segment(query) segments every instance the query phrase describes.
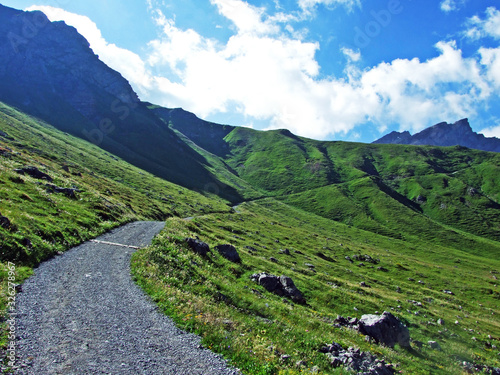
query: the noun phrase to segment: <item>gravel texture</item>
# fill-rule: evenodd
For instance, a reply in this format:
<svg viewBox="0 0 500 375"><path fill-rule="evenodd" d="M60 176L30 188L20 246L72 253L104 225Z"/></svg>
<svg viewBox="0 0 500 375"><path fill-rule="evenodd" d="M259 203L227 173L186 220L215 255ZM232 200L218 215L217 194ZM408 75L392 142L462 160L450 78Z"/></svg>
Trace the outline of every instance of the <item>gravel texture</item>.
<svg viewBox="0 0 500 375"><path fill-rule="evenodd" d="M87 242L43 263L35 271L35 275L24 283L22 292L17 295L18 369L15 373L22 374L157 374L193 375L240 374L239 370L233 369L219 356L201 347L199 337L177 329L171 320L159 312L155 306L130 278L130 256L136 250L126 247L91 242ZM135 222L116 229L98 238L98 240L139 247L148 245L165 224L161 222Z"/></svg>

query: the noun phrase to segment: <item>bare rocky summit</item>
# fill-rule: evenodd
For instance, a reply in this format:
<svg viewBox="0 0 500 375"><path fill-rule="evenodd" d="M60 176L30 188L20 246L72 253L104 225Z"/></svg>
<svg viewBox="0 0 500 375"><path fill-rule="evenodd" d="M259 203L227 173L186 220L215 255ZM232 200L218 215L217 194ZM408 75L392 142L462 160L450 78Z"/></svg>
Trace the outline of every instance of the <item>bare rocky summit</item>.
<svg viewBox="0 0 500 375"><path fill-rule="evenodd" d="M449 146L459 146L486 151L500 152L500 139L493 137L490 138L478 133L474 132L471 127L467 118L466 118L451 124L444 122L435 125L413 135L407 131L401 132L394 131L375 141L372 143L379 144L395 144L418 145Z"/></svg>

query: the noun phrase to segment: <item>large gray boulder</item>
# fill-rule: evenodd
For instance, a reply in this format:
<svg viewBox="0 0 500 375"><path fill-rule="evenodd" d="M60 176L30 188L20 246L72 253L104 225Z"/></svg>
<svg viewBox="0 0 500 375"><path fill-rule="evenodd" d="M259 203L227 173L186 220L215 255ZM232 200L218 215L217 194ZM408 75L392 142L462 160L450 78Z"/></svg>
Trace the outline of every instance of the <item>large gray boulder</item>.
<svg viewBox="0 0 500 375"><path fill-rule="evenodd" d="M293 281L290 277L282 275L279 279L282 287L285 293L285 295L292 299L292 301L293 301L300 304L304 304L307 302L306 301L302 293L298 289L295 285Z"/></svg>
<svg viewBox="0 0 500 375"><path fill-rule="evenodd" d="M186 238L185 240L191 249L196 253L205 257L210 250L209 245L197 239L190 238Z"/></svg>
<svg viewBox="0 0 500 375"><path fill-rule="evenodd" d="M233 245L227 244L223 245L219 245L214 248L218 251L220 255L234 263L241 263L241 259L236 249Z"/></svg>
<svg viewBox="0 0 500 375"><path fill-rule="evenodd" d="M306 300L303 295L300 291L295 285L293 281L290 277L282 275L280 277L273 275L265 273L259 273L251 276L252 279L257 282L261 285L268 291L280 296L288 297L294 302L302 304L306 304Z"/></svg>
<svg viewBox="0 0 500 375"><path fill-rule="evenodd" d="M376 342L381 343L389 347L394 347L396 343L405 348L410 348L410 336L408 328L396 317L389 312L385 312L381 315L374 315L370 314L362 316L358 323L360 333L372 337Z"/></svg>

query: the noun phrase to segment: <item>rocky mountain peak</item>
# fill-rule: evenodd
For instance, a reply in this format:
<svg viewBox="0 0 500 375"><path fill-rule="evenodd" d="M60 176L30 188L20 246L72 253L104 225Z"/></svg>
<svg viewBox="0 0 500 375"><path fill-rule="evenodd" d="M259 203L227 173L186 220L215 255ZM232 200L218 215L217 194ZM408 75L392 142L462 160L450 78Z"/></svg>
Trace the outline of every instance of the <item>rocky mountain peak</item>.
<svg viewBox="0 0 500 375"><path fill-rule="evenodd" d="M487 151L500 152L500 139L492 137L488 138L481 134L474 132L467 118L464 118L452 124L444 122L439 123L413 135L407 131L403 132L392 132L372 143L393 144L425 145L442 146L460 146Z"/></svg>
<svg viewBox="0 0 500 375"><path fill-rule="evenodd" d="M117 72L106 66L91 49L87 40L77 32L75 28L67 25L63 22L51 22L41 11L25 12L0 5L0 81L0 100L8 101L23 108L39 101L37 96L50 94L54 98L61 99L87 118L97 118L99 113L98 106L102 100L95 91L100 91L127 104L136 103L138 98L129 83Z"/></svg>

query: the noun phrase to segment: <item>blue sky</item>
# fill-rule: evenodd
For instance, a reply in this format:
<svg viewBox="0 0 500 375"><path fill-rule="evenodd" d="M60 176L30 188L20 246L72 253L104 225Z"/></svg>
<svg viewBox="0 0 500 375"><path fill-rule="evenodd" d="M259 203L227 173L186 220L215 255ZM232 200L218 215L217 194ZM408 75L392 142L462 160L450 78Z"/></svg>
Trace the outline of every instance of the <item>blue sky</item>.
<svg viewBox="0 0 500 375"><path fill-rule="evenodd" d="M20 9L41 9L53 20L62 20L76 27L88 40L101 59L129 80L142 99L169 107L182 107L208 120L260 129L288 128L296 134L318 139L370 142L392 130L416 132L441 121L454 122L467 116L474 130L500 138L500 4L495 0L153 0L81 0L0 0L2 4Z"/></svg>

